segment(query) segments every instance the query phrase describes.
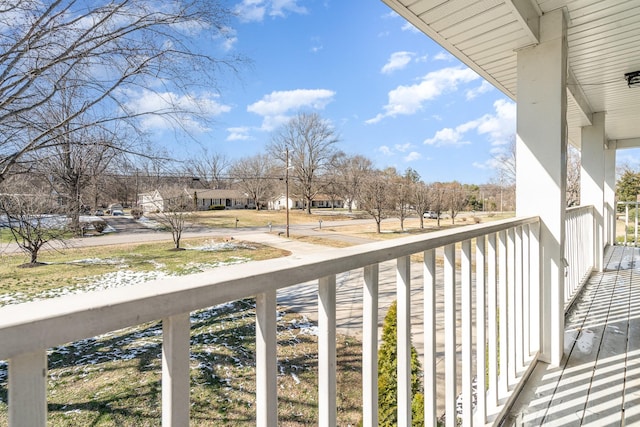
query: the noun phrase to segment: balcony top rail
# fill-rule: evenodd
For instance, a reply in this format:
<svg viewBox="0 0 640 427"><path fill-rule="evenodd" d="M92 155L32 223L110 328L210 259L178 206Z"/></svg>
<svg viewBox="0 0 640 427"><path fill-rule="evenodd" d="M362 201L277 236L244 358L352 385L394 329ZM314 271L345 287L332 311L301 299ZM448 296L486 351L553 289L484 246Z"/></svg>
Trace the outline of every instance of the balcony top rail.
<svg viewBox="0 0 640 427"><path fill-rule="evenodd" d="M574 215L578 215L586 213L592 213L595 208L593 205L581 205L579 206L575 206L567 208L566 211L567 216Z"/></svg>
<svg viewBox="0 0 640 427"><path fill-rule="evenodd" d="M501 220L489 223L433 232L426 235L414 236L344 248L327 250L303 257L295 256L272 260L253 262L249 270L246 265L229 266L223 269L153 281L129 287L97 291L51 299L6 306L0 309L0 360L10 359L16 356L155 320L205 308L306 282L350 270L473 239L510 228L532 224L539 221L538 216Z"/></svg>

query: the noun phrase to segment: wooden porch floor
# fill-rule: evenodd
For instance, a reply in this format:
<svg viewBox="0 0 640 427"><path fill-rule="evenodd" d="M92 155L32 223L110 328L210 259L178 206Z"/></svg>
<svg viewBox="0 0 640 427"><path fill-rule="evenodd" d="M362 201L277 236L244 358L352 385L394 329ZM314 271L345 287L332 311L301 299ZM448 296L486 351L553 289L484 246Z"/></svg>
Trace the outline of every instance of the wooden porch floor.
<svg viewBox="0 0 640 427"><path fill-rule="evenodd" d="M615 245L606 251L604 273L594 273L566 317L564 357L560 366L552 369L542 362L537 366L526 389L513 408L507 425L526 426L621 426L640 425L640 249Z"/></svg>

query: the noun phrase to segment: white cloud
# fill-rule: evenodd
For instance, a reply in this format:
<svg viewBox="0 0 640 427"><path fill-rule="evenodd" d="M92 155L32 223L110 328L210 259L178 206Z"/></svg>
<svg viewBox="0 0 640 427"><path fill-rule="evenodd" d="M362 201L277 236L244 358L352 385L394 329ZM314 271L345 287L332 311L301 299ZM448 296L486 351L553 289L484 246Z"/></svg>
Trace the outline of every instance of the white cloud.
<svg viewBox="0 0 640 427"><path fill-rule="evenodd" d="M298 0L244 0L235 6L235 11L243 22L258 22L263 21L266 15L273 17L286 17L287 13L305 14L309 12L305 7L298 4Z"/></svg>
<svg viewBox="0 0 640 427"><path fill-rule="evenodd" d="M433 138L426 139L423 143L427 145L442 146L457 146L469 144L470 142L463 139L465 131L460 128L464 126L464 124L453 129L451 128L444 128L436 132Z"/></svg>
<svg viewBox="0 0 640 427"><path fill-rule="evenodd" d="M303 6L298 5L298 0L270 0L271 6L269 14L272 16L284 17L286 14L286 12L290 12L300 14L305 14L309 11Z"/></svg>
<svg viewBox="0 0 640 427"><path fill-rule="evenodd" d="M415 33L421 33L414 25L407 21L401 26L402 31L409 31Z"/></svg>
<svg viewBox="0 0 640 427"><path fill-rule="evenodd" d="M409 150L412 146L410 143L406 143L404 144L395 144L394 147L397 151L401 152L405 152Z"/></svg>
<svg viewBox="0 0 640 427"><path fill-rule="evenodd" d="M382 68L381 71L384 74L389 74L397 70L400 70L406 67L407 63L408 65L415 54L413 52L401 51L392 53L387 62Z"/></svg>
<svg viewBox="0 0 640 427"><path fill-rule="evenodd" d="M244 0L236 6L235 11L241 20L247 22L258 21L262 21L266 12L266 6L264 0Z"/></svg>
<svg viewBox="0 0 640 427"><path fill-rule="evenodd" d="M493 159L488 159L487 161L483 162L473 162L472 165L474 168L482 170L494 170L499 166L499 162L497 160Z"/></svg>
<svg viewBox="0 0 640 427"><path fill-rule="evenodd" d="M478 135L486 135L493 146L501 146L509 143L515 133L516 115L516 104L503 98L494 102L494 114L486 114L479 118L459 125L454 128L444 128L436 132L433 137L425 140L423 144L439 146L458 146L470 143L464 139L467 133L475 130Z"/></svg>
<svg viewBox="0 0 640 427"><path fill-rule="evenodd" d="M447 61L447 62L451 61L456 58L448 52L441 51L433 57L434 60L441 61Z"/></svg>
<svg viewBox="0 0 640 427"><path fill-rule="evenodd" d="M380 113L375 117L366 121L366 123L376 123L387 117L394 117L398 115L409 115L414 114L421 110L424 103L434 99L446 92L450 92L457 89L458 84L465 83L478 79L479 75L469 68L464 68L456 67L454 68L446 68L436 71L428 73L419 83L408 86L399 86L388 93L388 103L383 107L384 112Z"/></svg>
<svg viewBox="0 0 640 427"><path fill-rule="evenodd" d="M476 97L493 89L493 85L492 85L488 82L485 80L483 80L480 86L469 90L466 93L466 100L470 100Z"/></svg>
<svg viewBox="0 0 640 427"><path fill-rule="evenodd" d="M395 11L391 10L385 14L382 15L382 18L385 19L395 19L401 17Z"/></svg>
<svg viewBox="0 0 640 427"><path fill-rule="evenodd" d="M227 141L248 140L251 138L248 134L250 130L250 128L246 127L231 127L233 128L229 128L226 130L230 133L229 134L226 139Z"/></svg>
<svg viewBox="0 0 640 427"><path fill-rule="evenodd" d="M381 145L383 146L378 147L377 151L381 152L383 154L388 156L393 154L393 152L391 148L385 145Z"/></svg>
<svg viewBox="0 0 640 427"><path fill-rule="evenodd" d="M275 91L270 94L266 95L260 100L248 106L246 111L255 113L263 117L262 129L266 131L270 131L287 122L290 118L290 113L305 108L310 108L320 110L332 101L335 95L334 91L323 89L299 89L288 91Z"/></svg>
<svg viewBox="0 0 640 427"><path fill-rule="evenodd" d="M407 162L415 161L421 159L422 157L423 156L419 153L415 151L413 151L403 158Z"/></svg>
<svg viewBox="0 0 640 427"><path fill-rule="evenodd" d="M230 27L226 26L221 28L218 36L213 38L221 40L221 44L223 49L227 51L231 50L238 41L237 35L237 31Z"/></svg>
<svg viewBox="0 0 640 427"><path fill-rule="evenodd" d="M199 115L211 118L230 111L232 107L219 103L219 95L211 93L181 95L171 92L156 92L148 90L144 90L140 92L132 92L127 93L129 100L126 104L127 110L132 113L142 115L141 124L145 130L162 130L171 128L177 125L189 131L202 132L208 130L195 116Z"/></svg>
<svg viewBox="0 0 640 427"><path fill-rule="evenodd" d="M477 128L478 134L488 134L492 145L506 145L511 141L516 132L516 103L503 99L501 99L494 102L495 114L487 114L481 118Z"/></svg>

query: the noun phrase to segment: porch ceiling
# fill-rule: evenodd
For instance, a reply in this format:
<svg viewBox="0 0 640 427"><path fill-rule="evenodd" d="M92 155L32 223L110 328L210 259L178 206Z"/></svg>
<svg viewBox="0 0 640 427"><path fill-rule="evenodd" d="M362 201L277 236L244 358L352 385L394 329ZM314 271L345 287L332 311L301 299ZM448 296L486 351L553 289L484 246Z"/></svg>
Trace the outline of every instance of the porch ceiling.
<svg viewBox="0 0 640 427"><path fill-rule="evenodd" d="M538 16L562 8L568 21L568 114L569 138L574 145L580 146L580 127L590 124L592 112L605 112L607 139L620 141L619 146L640 146L640 87L629 88L623 74L640 70L640 2L636 0L466 0L383 0L386 4L512 99L517 100L516 51L538 43Z"/></svg>

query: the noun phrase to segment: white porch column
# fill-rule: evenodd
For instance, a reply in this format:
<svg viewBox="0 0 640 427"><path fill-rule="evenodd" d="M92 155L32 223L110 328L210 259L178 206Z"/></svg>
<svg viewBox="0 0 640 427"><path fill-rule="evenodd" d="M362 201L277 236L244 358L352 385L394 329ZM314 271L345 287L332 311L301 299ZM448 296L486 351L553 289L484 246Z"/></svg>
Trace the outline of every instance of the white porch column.
<svg viewBox="0 0 640 427"><path fill-rule="evenodd" d="M616 174L615 168L616 164L616 142L610 141L605 145L604 156L604 166L605 170L604 185L604 243L610 245L614 245L616 235L615 231L616 227L616 209L615 196Z"/></svg>
<svg viewBox="0 0 640 427"><path fill-rule="evenodd" d="M605 112L593 113L591 126L582 127L581 170L580 180L581 192L581 205L594 205L594 261L593 267L597 271L602 271L604 248L604 223L605 207L604 196L605 174Z"/></svg>
<svg viewBox="0 0 640 427"><path fill-rule="evenodd" d="M540 242L541 246L540 261L541 301L541 359L555 365L559 364L563 351L564 319L564 267L563 262L565 230L566 188L566 159L567 155L566 120L567 101L566 96L567 56L566 25L562 10L556 10L540 17L540 45L518 52L517 117L517 140L516 144L517 166L516 178L517 190L517 215L539 215L541 219Z"/></svg>

